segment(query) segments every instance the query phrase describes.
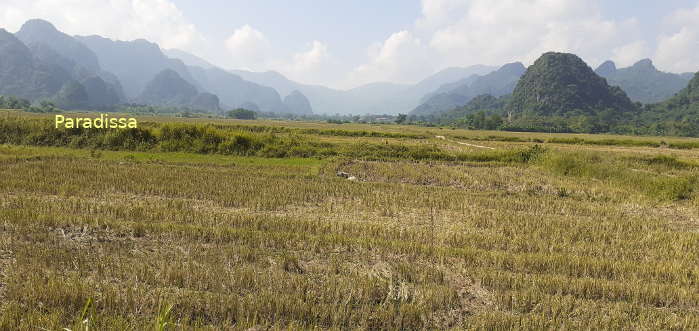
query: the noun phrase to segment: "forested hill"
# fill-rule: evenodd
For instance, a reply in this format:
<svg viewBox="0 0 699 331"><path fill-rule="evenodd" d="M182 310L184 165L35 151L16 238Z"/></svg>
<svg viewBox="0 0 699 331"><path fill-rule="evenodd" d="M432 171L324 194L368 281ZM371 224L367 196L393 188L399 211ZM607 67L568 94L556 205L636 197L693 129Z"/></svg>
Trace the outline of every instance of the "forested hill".
<svg viewBox="0 0 699 331"><path fill-rule="evenodd" d="M698 72L685 88L667 101L657 104L649 105L645 107L643 112L639 117L637 123L646 127L645 131L640 133L699 137L699 74Z"/></svg>
<svg viewBox="0 0 699 331"><path fill-rule="evenodd" d="M512 113L525 115L544 116L568 116L576 114L585 115L593 115L603 111L612 111L618 114L635 111L636 107L620 87L609 86L604 78L599 76L581 59L573 54L548 52L541 56L526 72L515 87L509 109Z"/></svg>

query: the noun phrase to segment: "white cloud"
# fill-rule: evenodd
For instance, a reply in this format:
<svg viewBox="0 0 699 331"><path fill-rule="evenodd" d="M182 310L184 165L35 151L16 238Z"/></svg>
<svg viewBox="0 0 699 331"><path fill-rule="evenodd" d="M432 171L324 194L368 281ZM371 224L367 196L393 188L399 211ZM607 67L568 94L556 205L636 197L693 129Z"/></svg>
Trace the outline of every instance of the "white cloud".
<svg viewBox="0 0 699 331"><path fill-rule="evenodd" d="M293 61L291 65L292 70L301 72L308 71L314 71L318 69L329 57L327 45L319 41L312 41L311 49L305 52L298 53L293 56Z"/></svg>
<svg viewBox="0 0 699 331"><path fill-rule="evenodd" d="M43 0L37 1L15 0L3 0L0 4L0 26L11 31L17 31L26 20L34 18L42 18L54 23L58 29L69 34L89 35L98 34L115 39L130 40L141 38L156 42L165 48L195 49L204 39L199 33L194 25L187 21L183 14L170 0Z"/></svg>
<svg viewBox="0 0 699 331"><path fill-rule="evenodd" d="M667 32L659 36L657 49L655 54L656 62L660 68L667 71L680 72L695 72L699 71L699 63L697 62L699 51L699 25L696 24L699 20L699 4L696 8L678 10L669 16L665 21Z"/></svg>
<svg viewBox="0 0 699 331"><path fill-rule="evenodd" d="M358 85L378 81L387 81L407 83L416 81L433 72L434 68L430 56L431 49L419 39L415 37L411 32L405 30L393 34L382 43L370 46L368 52L369 58L369 62L356 68L350 73L349 80L351 84Z"/></svg>
<svg viewBox="0 0 699 331"><path fill-rule="evenodd" d="M253 70L262 70L268 63L268 57L271 52L271 44L263 33L248 25L244 25L233 32L225 41L225 46L232 57L230 60L234 66L238 67L247 68Z"/></svg>
<svg viewBox="0 0 699 331"><path fill-rule="evenodd" d="M337 74L337 67L331 67L332 58L325 43L316 40L310 43L308 49L295 53L285 52L275 47L274 42L269 40L264 33L248 25L244 25L233 32L225 41L225 47L230 55L225 61L227 67L257 71L275 70L294 80L306 83L316 83L327 82L335 78Z"/></svg>
<svg viewBox="0 0 699 331"><path fill-rule="evenodd" d="M448 65L467 65L480 63L491 64L500 64L515 61L531 62L547 51L575 52L591 64L600 63L613 55L609 50L637 41L640 36L638 32L638 24L635 20L617 21L603 19L595 2L572 0L503 0L499 1L485 0L423 0L423 18L417 23L428 22L437 28L433 31L430 46L440 53ZM455 19L433 8L435 3L449 2L450 6L442 5L436 6L446 11L460 4L463 10L459 19ZM440 19L448 20L446 24L439 24Z"/></svg>
<svg viewBox="0 0 699 331"><path fill-rule="evenodd" d="M633 65L641 59L648 58L651 52L646 42L644 41L636 41L618 47L613 49L612 52L611 60L613 60L618 67L625 67Z"/></svg>
<svg viewBox="0 0 699 331"><path fill-rule="evenodd" d="M613 59L623 65L631 64L652 53L645 41L637 19L616 20L606 19L602 15L599 1L559 0L422 0L422 17L416 20L414 29L394 33L384 42L369 47L369 60L349 74L349 81L356 85L373 81L409 82L419 80L439 69L450 66L465 66L477 64L501 65L508 62L521 61L529 65L542 54L549 51L571 52L581 56L590 66L595 66L608 59Z"/></svg>
<svg viewBox="0 0 699 331"><path fill-rule="evenodd" d="M423 16L416 23L417 27L422 30L432 30L440 28L444 26L456 23L461 19L463 14L468 10L469 2L461 0L421 0Z"/></svg>
<svg viewBox="0 0 699 331"><path fill-rule="evenodd" d="M332 81L337 77L339 67L329 52L327 44L316 40L311 42L307 50L293 54L289 59L278 59L272 66L274 69L279 71L293 80L313 84L320 84Z"/></svg>

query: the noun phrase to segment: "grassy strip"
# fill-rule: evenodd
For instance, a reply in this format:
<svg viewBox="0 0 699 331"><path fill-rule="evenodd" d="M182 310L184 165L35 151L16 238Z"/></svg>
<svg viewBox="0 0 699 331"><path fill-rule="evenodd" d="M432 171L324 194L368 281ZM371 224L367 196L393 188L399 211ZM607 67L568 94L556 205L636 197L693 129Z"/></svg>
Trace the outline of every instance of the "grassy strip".
<svg viewBox="0 0 699 331"><path fill-rule="evenodd" d="M659 148L663 147L673 149L682 149L686 150L699 148L699 142L668 142L661 140L620 139L586 139L578 137L569 137L531 138L512 136L502 136L491 135L487 136L452 136L456 139L479 141L519 142L559 144L578 145L608 146L643 147L648 147Z"/></svg>
<svg viewBox="0 0 699 331"><path fill-rule="evenodd" d="M118 130L78 129L55 128L50 120L2 119L0 123L0 143L20 145L45 146L124 151L175 152L282 158L309 158L346 157L377 160L390 159L463 161L491 162L496 161L508 163L519 162L527 162L542 150L538 147L520 150L493 151L470 153L454 153L446 152L434 145L420 144L416 145L360 142L354 143L334 143L314 141L307 137L293 133L282 134L265 131L240 131L226 127L222 129L215 125L147 123L138 128Z"/></svg>

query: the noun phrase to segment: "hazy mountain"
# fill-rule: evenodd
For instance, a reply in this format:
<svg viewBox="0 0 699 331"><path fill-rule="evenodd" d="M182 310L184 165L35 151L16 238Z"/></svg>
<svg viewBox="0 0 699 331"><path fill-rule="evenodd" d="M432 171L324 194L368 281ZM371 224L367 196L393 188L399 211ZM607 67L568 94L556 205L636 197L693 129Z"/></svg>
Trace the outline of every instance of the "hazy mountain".
<svg viewBox="0 0 699 331"><path fill-rule="evenodd" d="M80 103L70 104L68 100L77 101L76 97L66 98L64 93L57 102L67 108L108 107L119 103L124 100L124 93L120 83L114 75L102 70L96 54L76 39L58 30L49 22L42 20L35 19L27 21L15 35L29 47L34 57L43 63L53 66L58 66L70 73L73 80L84 86L78 90L76 86L66 87L73 91L79 90L86 91L89 100L81 100Z"/></svg>
<svg viewBox="0 0 699 331"><path fill-rule="evenodd" d="M410 115L425 115L433 113L446 111L463 106L477 96L486 94L496 97L512 93L517 82L526 70L522 63L517 62L504 65L495 71L483 76L473 77L460 80L458 84L450 84L451 88L448 92L437 94L431 97L412 111Z"/></svg>
<svg viewBox="0 0 699 331"><path fill-rule="evenodd" d="M378 82L364 85L348 90L343 91L341 95L341 99L344 103L353 107L357 113L371 113L375 114L392 113L399 113L410 107L415 101L416 96L409 92L411 85L400 84L385 82Z"/></svg>
<svg viewBox="0 0 699 331"><path fill-rule="evenodd" d="M305 95L309 100L315 113L335 114L396 113L406 113L418 105L422 97L440 86L466 77L476 73L484 73L492 71L492 67L477 65L465 68L449 68L439 72L415 84L371 83L348 90L341 90L315 85L308 85L295 82L288 79L279 73L271 71L265 72L253 72L241 70L231 70L236 74L247 80L275 88L282 95L287 95L296 90Z"/></svg>
<svg viewBox="0 0 699 331"><path fill-rule="evenodd" d="M50 23L46 21L37 19L33 19L26 22L15 35L28 46L35 44L44 44L54 50L57 54L71 61L73 65L82 68L90 74L96 74L101 70L97 55L84 45L72 37L59 31Z"/></svg>
<svg viewBox="0 0 699 331"><path fill-rule="evenodd" d="M68 109L87 109L90 105L90 100L86 88L81 84L74 80L72 80L65 83L53 99L53 100L59 108Z"/></svg>
<svg viewBox="0 0 699 331"><path fill-rule="evenodd" d="M191 102L190 106L194 109L200 110L204 110L217 112L221 110L220 101L217 95L208 92L204 92L198 94Z"/></svg>
<svg viewBox="0 0 699 331"><path fill-rule="evenodd" d="M284 98L284 103L291 113L300 114L312 114L313 112L312 107L309 101L303 94L298 91L294 91Z"/></svg>
<svg viewBox="0 0 699 331"><path fill-rule="evenodd" d="M472 79L470 78L485 75L497 69L498 67L481 65L474 65L465 68L457 67L451 67L443 70L427 78L416 84L413 90L419 94L424 95L438 90L444 86L448 86L454 84L459 84L460 81Z"/></svg>
<svg viewBox="0 0 699 331"><path fill-rule="evenodd" d="M176 72L170 69L165 69L156 75L147 85L137 100L140 103L167 106L177 106L189 104L198 94L196 87L185 80Z"/></svg>
<svg viewBox="0 0 699 331"><path fill-rule="evenodd" d="M680 77L687 80L688 81L692 80L695 75L694 73L684 73L680 74Z"/></svg>
<svg viewBox="0 0 699 331"><path fill-rule="evenodd" d="M514 90L509 109L512 113L539 116L548 116L552 115L563 116L574 114L594 115L604 111L611 111L617 114L636 110L636 108L621 88L608 85L605 79L597 75L584 61L574 54L548 52L543 55L531 66L527 69Z"/></svg>
<svg viewBox="0 0 699 331"><path fill-rule="evenodd" d="M595 71L599 76L606 77L615 73L617 70L616 64L613 61L609 60L601 64Z"/></svg>
<svg viewBox="0 0 699 331"><path fill-rule="evenodd" d="M431 98L437 95L442 94L446 94L460 87L466 86L466 87L470 86L475 80L482 76L475 74L469 76L450 83L443 84L437 89L431 92L426 94L421 98L420 103L422 104L426 102Z"/></svg>
<svg viewBox="0 0 699 331"><path fill-rule="evenodd" d="M163 70L168 69L175 71L182 78L197 88L197 83L193 78L182 61L177 59L171 59L164 55L157 44L141 39L133 41L117 41L94 35L92 36L77 36L76 38L96 54L103 69L116 75L121 83L127 97L133 98L141 93L151 79Z"/></svg>
<svg viewBox="0 0 699 331"><path fill-rule="evenodd" d="M488 94L496 97L512 93L517 82L526 70L523 64L519 62L504 65L497 70L485 75L476 78L468 85L458 85L449 92L474 97L479 95Z"/></svg>
<svg viewBox="0 0 699 331"><path fill-rule="evenodd" d="M454 109L462 106L466 104L471 100L471 96L466 96L454 93L441 93L431 97L424 103L420 105L410 112L410 115L417 116L421 116L439 113Z"/></svg>
<svg viewBox="0 0 699 331"><path fill-rule="evenodd" d="M353 105L347 102L349 98L345 92L318 85L308 85L295 82L288 79L284 76L277 72L272 71L262 72L256 72L241 70L231 70L230 72L248 81L254 82L261 85L273 87L281 95L288 95L296 90L302 93L309 101L315 113L321 113L332 114L339 113L343 114L352 113Z"/></svg>
<svg viewBox="0 0 699 331"><path fill-rule="evenodd" d="M72 60L62 56L51 47L43 43L37 43L27 44L25 43L35 61L49 66L62 68L66 72L74 79L78 79L91 76L88 71L78 65Z"/></svg>
<svg viewBox="0 0 699 331"><path fill-rule="evenodd" d="M58 65L42 62L40 58L35 58L31 51L28 47L12 34L3 29L0 29L0 95L11 95L33 100L52 98L65 84L72 80L70 73Z"/></svg>
<svg viewBox="0 0 699 331"><path fill-rule="evenodd" d="M354 104L349 99L350 99L344 91L334 89L318 85L310 85L298 83L290 80L276 71L256 72L241 70L230 70L230 72L241 77L246 80L262 85L272 87L281 95L288 95L295 91L301 92L309 101L315 113L333 114L338 113L344 114L351 113L354 108Z"/></svg>
<svg viewBox="0 0 699 331"><path fill-rule="evenodd" d="M688 83L686 87L677 93L677 94L667 101L667 105L668 104L679 107L687 107L691 106L697 108L699 105L699 72L694 74L692 79Z"/></svg>
<svg viewBox="0 0 699 331"><path fill-rule="evenodd" d="M123 91L121 91L120 85L116 82L109 83L106 80L99 76L93 76L86 79L81 82L87 93L89 107L103 108L118 104L124 101Z"/></svg>
<svg viewBox="0 0 699 331"><path fill-rule="evenodd" d="M229 108L236 108L248 103L254 103L262 111L267 112L286 113L288 110L282 101L279 94L274 88L259 85L243 79L236 75L218 68L214 67L207 69L194 66L186 67L197 82L201 85L204 90L215 94L219 97L222 104Z"/></svg>
<svg viewBox="0 0 699 331"><path fill-rule="evenodd" d="M163 106L188 107L194 108L200 110L215 111L219 111L218 97L209 93L199 93L196 87L182 78L178 73L170 69L165 69L159 73L148 83L140 96L136 98L137 102L145 104Z"/></svg>
<svg viewBox="0 0 699 331"><path fill-rule="evenodd" d="M644 59L627 68L617 69L613 62L609 61L602 64L595 72L607 79L608 84L621 87L627 94L632 101L636 101L644 103L656 103L668 99L681 90L686 87L690 77L677 74L662 72L656 69L650 59Z"/></svg>
<svg viewBox="0 0 699 331"><path fill-rule="evenodd" d="M246 102L239 106L238 108L240 108L253 111L255 112L259 112L261 111L259 107L254 103L250 102Z"/></svg>
<svg viewBox="0 0 699 331"><path fill-rule="evenodd" d="M170 49L166 50L163 50L163 53L170 58L177 59L181 60L185 65L190 66L195 66L207 69L215 67L214 65L205 60L190 53L181 50L175 49Z"/></svg>
<svg viewBox="0 0 699 331"><path fill-rule="evenodd" d="M257 72L242 70L227 70L231 73L242 78L243 79L257 84L274 88L281 95L288 95L295 90L299 90L300 87L305 87L306 85L292 81L288 79L280 73L273 71L261 72ZM321 88L326 88L321 86L315 86Z"/></svg>
<svg viewBox="0 0 699 331"><path fill-rule="evenodd" d="M87 91L89 98L78 104L72 104L64 102L59 102L63 108L73 108L77 107L82 108L97 107L99 108L111 106L121 103L124 99L123 91L118 80L108 73L103 71L95 72L86 69L73 61L59 54L51 47L43 43L32 43L29 48L35 60L46 65L56 68L60 67L73 78L71 80L83 85L83 88Z"/></svg>

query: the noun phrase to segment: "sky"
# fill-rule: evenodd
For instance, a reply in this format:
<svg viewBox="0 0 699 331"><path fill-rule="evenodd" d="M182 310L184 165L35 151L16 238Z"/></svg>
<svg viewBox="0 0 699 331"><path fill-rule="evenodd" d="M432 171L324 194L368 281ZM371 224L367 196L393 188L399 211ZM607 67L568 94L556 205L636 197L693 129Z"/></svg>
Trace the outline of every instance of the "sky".
<svg viewBox="0 0 699 331"><path fill-rule="evenodd" d="M1 0L0 5L0 27L15 33L27 19L40 18L51 21L60 30L73 35L97 34L114 39L127 40L142 38L158 43L163 49L176 48L193 54L223 68L259 71L275 70L301 83L317 84L346 89L373 82L413 83L447 67L481 64L497 66L516 61L529 65L545 51L571 52L580 56L593 68L609 58L620 67L628 66L643 58L651 58L659 69L670 72L699 72L699 0L402 0L131 0Z"/></svg>

